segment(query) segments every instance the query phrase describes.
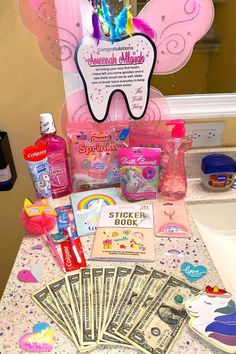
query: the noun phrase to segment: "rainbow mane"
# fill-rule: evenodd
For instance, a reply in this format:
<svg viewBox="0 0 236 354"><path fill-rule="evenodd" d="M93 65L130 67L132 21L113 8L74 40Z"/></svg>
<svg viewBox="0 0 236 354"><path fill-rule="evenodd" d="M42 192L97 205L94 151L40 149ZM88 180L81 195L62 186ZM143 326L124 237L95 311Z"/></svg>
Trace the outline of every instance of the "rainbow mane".
<svg viewBox="0 0 236 354"><path fill-rule="evenodd" d="M200 294L194 298L190 299L185 305L187 311L191 318L189 324L190 328L203 337L212 344L228 353L236 353L236 304L232 299L232 295L224 289L220 289L217 287L206 286L205 291L200 292Z"/></svg>
<svg viewBox="0 0 236 354"><path fill-rule="evenodd" d="M231 300L230 300L227 306L223 308L216 309L215 312L223 313L225 315L215 317L213 322L208 325L205 330L205 332L213 332L208 335L208 337L214 339L219 342L229 346L236 346L236 316L235 303Z"/></svg>

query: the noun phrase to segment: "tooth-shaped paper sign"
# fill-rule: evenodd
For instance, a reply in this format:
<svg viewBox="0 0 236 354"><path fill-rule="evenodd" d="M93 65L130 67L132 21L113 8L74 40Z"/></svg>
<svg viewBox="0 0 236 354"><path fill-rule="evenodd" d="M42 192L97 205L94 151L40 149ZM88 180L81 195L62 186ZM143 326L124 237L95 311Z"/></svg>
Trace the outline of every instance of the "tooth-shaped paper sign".
<svg viewBox="0 0 236 354"><path fill-rule="evenodd" d="M89 109L92 116L96 121L101 122L105 120L109 112L109 109L113 94L118 91L122 93L126 102L130 116L134 119L141 119L145 114L148 103L151 77L156 61L156 48L154 43L148 36L141 34L135 34L131 37L127 37L112 44L110 40L103 39L97 44L92 37L85 37L80 43L76 51L75 60L78 70L82 78L84 85Z"/></svg>

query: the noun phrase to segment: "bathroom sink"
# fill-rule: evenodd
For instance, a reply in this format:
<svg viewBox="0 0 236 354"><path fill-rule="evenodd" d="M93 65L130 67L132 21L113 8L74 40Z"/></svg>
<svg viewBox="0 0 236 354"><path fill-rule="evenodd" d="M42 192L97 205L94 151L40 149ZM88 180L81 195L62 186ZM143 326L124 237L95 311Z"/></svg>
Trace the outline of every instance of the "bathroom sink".
<svg viewBox="0 0 236 354"><path fill-rule="evenodd" d="M205 244L223 283L225 288L232 293L236 300L236 202L226 202L224 203L219 203L199 204L187 205L192 215Z"/></svg>

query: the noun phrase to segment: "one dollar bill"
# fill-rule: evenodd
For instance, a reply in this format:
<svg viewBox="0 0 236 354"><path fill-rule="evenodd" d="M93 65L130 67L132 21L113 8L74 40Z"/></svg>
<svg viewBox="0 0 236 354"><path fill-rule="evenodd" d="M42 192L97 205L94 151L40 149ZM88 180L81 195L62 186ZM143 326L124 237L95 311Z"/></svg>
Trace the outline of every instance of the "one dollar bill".
<svg viewBox="0 0 236 354"><path fill-rule="evenodd" d="M77 273L73 274L67 275L65 279L68 293L74 318L76 327L78 334L80 334L80 280L79 282L80 276L78 271Z"/></svg>
<svg viewBox="0 0 236 354"><path fill-rule="evenodd" d="M118 267L116 271L115 277L112 290L110 296L105 316L104 321L104 325L103 330L105 329L106 325L109 321L111 315L117 303L122 295L124 289L130 277L131 271L132 273L132 268L122 267ZM121 339L116 338L112 337L107 334L103 332L101 338L105 343L110 344L123 345L127 346L127 342Z"/></svg>
<svg viewBox="0 0 236 354"><path fill-rule="evenodd" d="M80 343L78 335L74 318L67 290L65 278L63 277L49 284L48 287L53 299L55 302L59 311L65 322L70 332L72 338L75 344L80 351L81 347L80 349Z"/></svg>
<svg viewBox="0 0 236 354"><path fill-rule="evenodd" d="M65 332L67 336L71 337L70 331L69 330L54 301L47 287L46 287L32 295L33 300L37 303L48 316Z"/></svg>
<svg viewBox="0 0 236 354"><path fill-rule="evenodd" d="M125 338L125 337L135 323L138 314L142 314L147 308L161 289L164 284L168 279L168 275L164 273L160 272L156 270L152 270L152 271L140 292L138 294L136 298L132 301L132 305L129 310L122 319L120 324L116 331L116 332L120 337Z"/></svg>
<svg viewBox="0 0 236 354"><path fill-rule="evenodd" d="M87 351L94 348L95 346L96 345L87 346L82 344L81 341L80 315L80 309L81 305L80 300L80 271L78 271L66 276L66 284L72 310L79 339L80 345L80 351L83 352Z"/></svg>
<svg viewBox="0 0 236 354"><path fill-rule="evenodd" d="M98 340L99 330L101 305L102 285L104 268L91 268L91 283L92 287L91 298L92 307L93 315L93 322L94 340L96 341Z"/></svg>
<svg viewBox="0 0 236 354"><path fill-rule="evenodd" d="M150 270L140 266L136 265L134 268L127 284L123 291L122 295L115 307L111 317L105 329L105 334L111 335L111 336L116 338L118 336L115 332L119 325L126 313L132 305L133 302L142 288L147 278L150 273Z"/></svg>
<svg viewBox="0 0 236 354"><path fill-rule="evenodd" d="M99 326L99 332L98 336L99 344L103 342L101 338L102 334L102 328L103 328L106 311L108 307L108 304L110 296L112 290L116 272L116 268L115 268L109 267L111 268L105 268L104 271L102 282L102 287L101 294L102 292L101 299L100 309Z"/></svg>
<svg viewBox="0 0 236 354"><path fill-rule="evenodd" d="M137 320L135 324L127 335L126 338L133 346L145 353L158 354L165 354L169 352L174 342L179 334L186 319L187 315L183 305L185 301L198 294L198 290L182 281L171 276L147 309Z"/></svg>
<svg viewBox="0 0 236 354"><path fill-rule="evenodd" d="M81 337L81 341L82 345L94 345L95 343L94 337L93 318L92 298L91 275L91 269L87 268L85 268L80 270L80 300L81 298L80 305L80 319Z"/></svg>

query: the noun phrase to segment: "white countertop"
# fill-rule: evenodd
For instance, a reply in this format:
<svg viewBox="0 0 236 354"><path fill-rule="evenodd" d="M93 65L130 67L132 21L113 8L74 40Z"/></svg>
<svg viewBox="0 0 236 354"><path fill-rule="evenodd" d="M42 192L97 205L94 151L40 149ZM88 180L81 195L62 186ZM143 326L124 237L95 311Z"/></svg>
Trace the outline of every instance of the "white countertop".
<svg viewBox="0 0 236 354"><path fill-rule="evenodd" d="M210 191L204 188L201 183L201 179L197 178L196 179L192 179L188 181L188 185L187 194L185 200L188 203L194 204L197 203L225 202L236 201L236 189L230 188L230 189L223 192L218 192Z"/></svg>
<svg viewBox="0 0 236 354"><path fill-rule="evenodd" d="M49 323L53 327L55 334L54 348L52 353L59 354L76 354L78 353L73 343L68 338L47 316L31 299L31 295L55 278L62 275L49 250L46 246L39 250L32 249L33 246L42 242L41 238L24 237L16 259L0 304L0 354L23 354L19 346L18 342L21 336L27 331L31 332L34 324L39 321ZM156 257L153 266L160 270L184 278L179 268L182 262L188 261L194 264L201 264L206 266L208 270L208 274L193 284L200 288L203 288L208 285L222 287L221 282L204 244L194 223L190 215L190 220L193 236L191 239L164 239L156 237L155 250ZM175 343L171 352L176 354L213 353L218 354L223 352L215 348L203 340L189 329L186 323L181 334ZM188 186L188 191L186 199L188 203L227 201L236 201L236 190L232 189L223 193L214 193L203 190L199 179L189 181ZM40 283L22 283L17 278L18 272L23 269L30 269L33 264L40 264L43 269L43 273ZM126 354L137 353L137 351L131 349L119 347L99 347L92 353L111 354L125 353ZM90 236L81 238L86 257L89 258L93 237ZM175 249L180 251L182 256L180 259L175 256L166 256L165 253L171 249ZM61 204L66 203L66 198L56 201ZM107 265L107 262L99 263L95 263L101 265Z"/></svg>

